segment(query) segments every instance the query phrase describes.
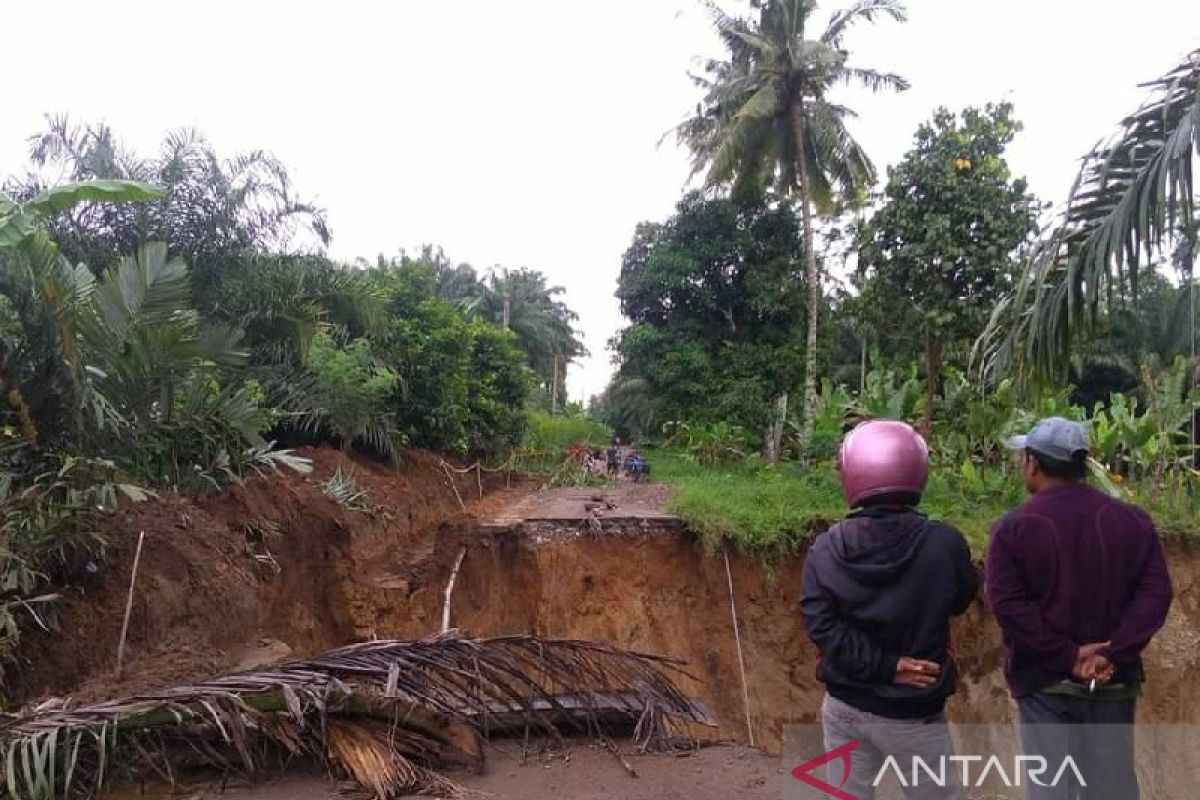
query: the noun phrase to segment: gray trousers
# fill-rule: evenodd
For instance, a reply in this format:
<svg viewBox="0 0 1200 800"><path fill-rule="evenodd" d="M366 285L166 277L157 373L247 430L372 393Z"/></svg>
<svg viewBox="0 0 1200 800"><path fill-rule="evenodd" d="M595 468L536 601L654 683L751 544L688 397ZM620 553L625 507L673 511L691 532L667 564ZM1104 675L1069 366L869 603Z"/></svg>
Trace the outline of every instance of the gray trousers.
<svg viewBox="0 0 1200 800"><path fill-rule="evenodd" d="M858 746L852 755L852 770L843 788L846 793L860 800L875 800L877 790L873 784L889 756L894 757L907 778L914 758L920 756L927 764L936 765L944 757L948 759L955 751L944 712L924 719L901 720L884 717L860 710L830 696L826 696L822 708L824 743L827 752L857 740ZM931 780L921 780L915 785L904 787L903 794L909 800L957 800L960 796L959 775L953 770L947 770L945 786L938 786ZM844 765L832 762L827 768L826 781L833 786L839 786L845 774Z"/></svg>
<svg viewBox="0 0 1200 800"><path fill-rule="evenodd" d="M1044 756L1055 769L1069 756L1075 761L1086 787L1066 775L1057 787L1028 784L1026 790L1027 800L1138 800L1140 793L1135 767L1134 726L1136 700L1097 700L1040 692L1018 700L1022 744L1025 754Z"/></svg>

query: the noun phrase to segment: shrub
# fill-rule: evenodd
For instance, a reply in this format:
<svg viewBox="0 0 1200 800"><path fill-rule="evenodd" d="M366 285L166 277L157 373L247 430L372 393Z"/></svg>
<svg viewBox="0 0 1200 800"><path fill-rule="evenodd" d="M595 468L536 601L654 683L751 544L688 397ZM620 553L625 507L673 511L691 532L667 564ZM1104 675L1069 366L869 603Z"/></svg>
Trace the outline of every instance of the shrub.
<svg viewBox="0 0 1200 800"><path fill-rule="evenodd" d="M396 374L375 357L371 343L362 338L343 345L337 344L329 334L322 333L314 337L306 362L316 381L316 398L318 405L305 413L302 425L312 430L323 431L339 440L343 447L359 443L382 455L395 458L401 440L391 409L399 384Z"/></svg>
<svg viewBox="0 0 1200 800"><path fill-rule="evenodd" d="M747 455L748 437L744 427L726 422L700 423L671 422L665 426L665 431L668 435L667 443L680 446L687 457L699 463L706 464L744 459Z"/></svg>

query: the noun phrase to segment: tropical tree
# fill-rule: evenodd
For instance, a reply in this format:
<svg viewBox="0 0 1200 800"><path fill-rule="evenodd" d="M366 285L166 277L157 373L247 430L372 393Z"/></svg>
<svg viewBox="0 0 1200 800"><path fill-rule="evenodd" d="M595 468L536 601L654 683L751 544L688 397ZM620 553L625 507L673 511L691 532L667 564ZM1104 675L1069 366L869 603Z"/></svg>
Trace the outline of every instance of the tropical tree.
<svg viewBox="0 0 1200 800"><path fill-rule="evenodd" d="M764 452L777 457L770 449L779 436L773 401L798 380L803 283L797 279L799 224L792 206L764 194L739 196L736 200L707 197L694 191L679 201L675 214L664 223L640 223L623 260L617 295L630 325L618 334L614 346L621 363L610 399L622 410L615 421L623 430L640 429L649 418L694 423L714 423L724 420L763 433ZM655 398L653 414L636 407L646 393Z"/></svg>
<svg viewBox="0 0 1200 800"><path fill-rule="evenodd" d="M927 371L923 432L930 435L945 343L978 337L994 305L1012 286L1017 248L1034 230L1036 208L1023 179L1013 179L1003 155L1021 125L1012 118L1012 104L1005 103L981 109L967 108L960 117L943 108L917 130L914 148L890 170L882 206L861 231L858 270L877 282L880 295L904 302L906 313L889 312L895 330L911 324L924 335Z"/></svg>
<svg viewBox="0 0 1200 800"><path fill-rule="evenodd" d="M395 459L401 442L392 408L400 379L377 354L371 342L365 339L357 339L342 345L323 332L313 338L307 357L307 365L315 378L315 405L303 413L300 426L309 430L333 436L346 449L357 443L380 455Z"/></svg>
<svg viewBox="0 0 1200 800"><path fill-rule="evenodd" d="M453 262L439 246L423 245L414 257L403 252L399 258L379 258L376 267L382 274L404 275L401 281L389 281L387 290L394 306L398 303L411 310L432 295L477 319L512 332L542 390L535 399L555 413L564 405L566 372L569 365L588 353L576 325L579 316L560 298L566 292L562 286L550 286L545 275L537 270L494 267L482 280L470 264Z"/></svg>
<svg viewBox="0 0 1200 800"><path fill-rule="evenodd" d="M218 484L270 450L262 435L268 420L249 387L229 376L246 362L239 329L212 322L204 323L192 304L188 268L180 259L168 257L166 245L152 242L96 277L86 265L72 265L45 239L24 245L18 260L7 254L0 261L21 266L29 280L15 283L5 297L17 323L6 357L6 390L27 448L61 450L106 458L129 474L151 482L171 485ZM24 378L20 403L13 403L18 374Z"/></svg>
<svg viewBox="0 0 1200 800"><path fill-rule="evenodd" d="M79 394L77 349L72 324L74 310L83 298L77 290L76 271L43 230L52 217L82 203L107 204L144 201L162 198L162 191L150 185L130 181L100 180L48 187L20 201L0 191L0 386L10 413L15 415L25 446L37 447L40 439L68 439L78 432Z"/></svg>
<svg viewBox="0 0 1200 800"><path fill-rule="evenodd" d="M290 368L303 363L314 337L325 330L347 339L359 338L381 330L384 309L381 297L365 271L344 267L320 256L265 255L252 253L240 257L240 269L232 270L205 295L199 309L210 319L224 321L242 328L253 365Z"/></svg>
<svg viewBox="0 0 1200 800"><path fill-rule="evenodd" d="M481 285L481 295L473 307L483 319L515 333L519 346L528 354L529 365L539 377L551 400L551 409L557 412L558 398L565 396L566 366L588 353L574 325L579 316L558 298L566 291L561 286L549 286L545 275L538 271L523 268L512 270L500 267L495 269Z"/></svg>
<svg viewBox="0 0 1200 800"><path fill-rule="evenodd" d="M440 294L442 271L435 261L408 259L376 269L371 278L385 304L387 325L383 335L376 338L399 380L398 391L393 394L392 407L399 428L413 446L490 456L501 454L519 444L525 425L525 402L534 379L513 333L464 312L461 303L452 302Z"/></svg>
<svg viewBox="0 0 1200 800"><path fill-rule="evenodd" d="M1166 74L1146 85L1152 90L1149 100L1123 120L1120 131L1086 155L1059 223L1039 245L1010 299L997 308L977 349L981 369L995 377L1016 365L1036 380L1063 379L1069 366L1071 351L1081 332L1093 329L1100 317L1102 299L1109 308L1124 293L1137 297L1142 271L1172 240L1180 226L1186 231L1195 225L1195 163L1200 154L1200 50L1192 51Z"/></svg>
<svg viewBox="0 0 1200 800"><path fill-rule="evenodd" d="M903 22L908 16L900 0L861 0L833 14L825 30L816 39L808 36L817 7L815 0L762 0L755 19L735 17L711 5L716 28L728 52L726 59L709 61L697 81L705 93L696 114L677 129L678 137L692 150L695 173L704 172L708 185L729 184L739 187L772 183L784 192L797 195L803 223L803 253L808 294L802 438L804 444L811 434L817 393L818 314L822 294L815 240L815 216L831 211L839 197L857 198L875 179L874 165L845 125L855 112L830 98L836 85L855 82L875 91L901 91L909 84L896 74L851 65L843 40L853 25L886 17ZM777 397L777 417L786 417L787 393ZM778 454L778 445L767 448L769 453Z"/></svg>
<svg viewBox="0 0 1200 800"><path fill-rule="evenodd" d="M137 432L160 422L169 422L175 413L179 389L213 370L244 365L247 353L240 347L241 331L234 327L202 322L199 314L191 306L188 266L181 259L168 257L166 244L150 243L120 261L96 280L87 269L75 269L75 293L80 299L73 322L88 382L99 392L115 420Z"/></svg>
<svg viewBox="0 0 1200 800"><path fill-rule="evenodd" d="M418 254L414 259L404 255L401 261L411 264L418 264L432 271L434 278L434 291L437 296L466 308L474 307L487 289L473 267L467 263L454 263L441 247L427 244L421 247Z"/></svg>
<svg viewBox="0 0 1200 800"><path fill-rule="evenodd" d="M637 376L630 376L618 372L600 395L591 397L588 410L589 416L606 424L624 441L634 441L659 432L664 422L659 415L659 405L652 386L647 379Z"/></svg>
<svg viewBox="0 0 1200 800"><path fill-rule="evenodd" d="M107 125L76 125L65 117L49 118L46 130L31 138L31 157L35 169L11 184L16 197L36 197L45 190L46 177L65 175L76 182L119 178L162 186L161 202L137 207L107 203L82 203L47 220L46 229L70 259L101 270L147 241L167 242L171 256L180 256L191 265L195 291L202 296L221 281L238 255L250 250L273 251L316 250L329 242L329 231L324 210L296 196L286 168L267 152L253 151L222 159L195 129L168 133L158 154L147 157L124 148Z"/></svg>

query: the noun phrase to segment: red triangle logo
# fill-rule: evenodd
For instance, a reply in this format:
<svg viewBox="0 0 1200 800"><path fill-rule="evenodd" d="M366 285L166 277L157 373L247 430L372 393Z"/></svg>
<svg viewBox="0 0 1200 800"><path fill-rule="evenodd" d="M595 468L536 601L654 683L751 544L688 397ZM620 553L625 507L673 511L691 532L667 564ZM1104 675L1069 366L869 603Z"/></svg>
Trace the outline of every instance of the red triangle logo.
<svg viewBox="0 0 1200 800"><path fill-rule="evenodd" d="M794 778L837 800L859 800L844 790L851 773L852 763L852 753L859 748L859 740L853 740L837 748L794 768L791 773ZM834 786L810 773L834 761L840 761L844 767L842 779L838 786Z"/></svg>

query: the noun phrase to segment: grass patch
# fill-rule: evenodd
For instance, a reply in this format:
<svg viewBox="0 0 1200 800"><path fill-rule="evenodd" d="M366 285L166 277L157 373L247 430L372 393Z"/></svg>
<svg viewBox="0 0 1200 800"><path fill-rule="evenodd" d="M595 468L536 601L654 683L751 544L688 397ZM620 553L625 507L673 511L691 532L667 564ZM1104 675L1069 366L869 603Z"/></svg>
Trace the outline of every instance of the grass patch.
<svg viewBox="0 0 1200 800"><path fill-rule="evenodd" d="M677 491L667 510L680 517L711 545L727 537L744 551L790 551L845 513L836 476L822 471L804 470L790 463L771 469L742 462L699 464L680 455L660 451L649 455L652 480L674 486Z"/></svg>
<svg viewBox="0 0 1200 800"><path fill-rule="evenodd" d="M790 462L772 468L752 461L700 465L676 453L659 451L649 455L654 481L676 486L677 492L668 509L680 517L712 546L727 537L744 552L784 555L793 552L847 513L836 470L830 466L807 469ZM944 520L962 531L976 553L981 555L992 523L1024 498L1016 475L1003 476L998 472L967 487L965 477L954 474L948 476L935 471L920 509L934 519Z"/></svg>
<svg viewBox="0 0 1200 800"><path fill-rule="evenodd" d="M612 431L606 426L594 420L582 417L553 415L540 411L530 411L523 448L532 451L562 452L571 444L583 443L595 448L607 447L612 437Z"/></svg>
<svg viewBox="0 0 1200 800"><path fill-rule="evenodd" d="M596 485L603 482L602 477L586 472L581 461L569 459L569 448L580 444L592 449L606 449L612 438L612 431L601 423L582 417L552 415L541 411L529 411L523 445L511 454L505 464L509 468L528 473L551 476L550 486Z"/></svg>

